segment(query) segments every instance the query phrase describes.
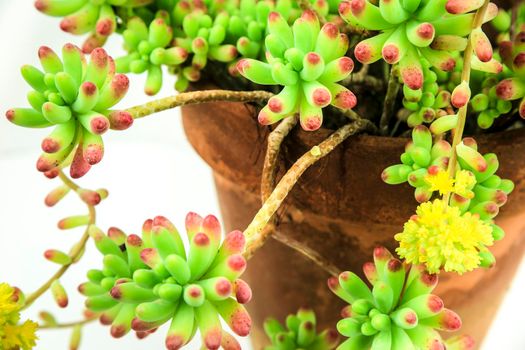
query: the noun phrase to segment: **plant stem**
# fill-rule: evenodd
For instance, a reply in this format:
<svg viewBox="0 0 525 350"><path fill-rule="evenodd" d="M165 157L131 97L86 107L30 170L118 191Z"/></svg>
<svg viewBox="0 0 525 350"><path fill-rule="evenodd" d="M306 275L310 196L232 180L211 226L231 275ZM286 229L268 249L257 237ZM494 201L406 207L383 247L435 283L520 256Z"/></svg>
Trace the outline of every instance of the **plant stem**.
<svg viewBox="0 0 525 350"><path fill-rule="evenodd" d="M196 104L210 102L226 101L233 102L260 102L265 101L272 97L272 93L265 91L242 91L220 90L203 90L183 93L153 101L127 109L126 111L130 113L135 120L158 112L177 107L192 104Z"/></svg>
<svg viewBox="0 0 525 350"><path fill-rule="evenodd" d="M67 328L71 328L76 326L83 325L90 323L98 319L98 316L94 317L88 318L78 321L52 325L39 325L38 329L43 330L60 329Z"/></svg>
<svg viewBox="0 0 525 350"><path fill-rule="evenodd" d="M456 127L454 130L454 137L452 147L452 153L448 168L449 177L453 178L455 177L457 164L457 155L456 148L462 140L467 114L468 104L465 104L465 106L461 107L458 112L458 122ZM469 83L471 74L471 63L474 52L473 53L472 40L472 31L468 39L467 45L464 52L463 64L463 68L461 76L462 81ZM477 11L474 19L473 30L480 28L482 25L490 0L485 0L483 5ZM443 198L445 203L449 203L451 195L451 193L447 193Z"/></svg>
<svg viewBox="0 0 525 350"><path fill-rule="evenodd" d="M261 188L261 192L262 202L266 201L275 187L278 158L281 146L284 139L295 126L298 121L298 116L293 116L284 119L269 135L267 141L267 149L262 173Z"/></svg>
<svg viewBox="0 0 525 350"><path fill-rule="evenodd" d="M388 129L392 115L393 115L396 101L399 92L400 86L398 79L398 66L394 66L390 71L388 85L383 107L383 111L381 116L380 123L379 127L381 135L386 136L388 133Z"/></svg>
<svg viewBox="0 0 525 350"><path fill-rule="evenodd" d="M269 234L263 230L289 193L300 177L308 168L319 160L327 155L346 139L350 136L366 128L366 124L364 120L359 120L353 123L345 125L336 131L325 140L317 146L315 146L308 152L301 156L282 178L274 190L255 216L244 232L247 239L247 251L254 251L263 244Z"/></svg>
<svg viewBox="0 0 525 350"><path fill-rule="evenodd" d="M60 279L74 263L76 263L81 255L89 239L88 229L90 225L94 224L96 220L96 212L94 206L88 204L89 218L89 223L79 242L75 245L73 250L70 253L71 262L62 266L41 286L34 292L29 295L26 300L22 310L27 308L31 305L50 288L54 281ZM72 190L75 191L80 188L79 186L72 181L61 171L59 171L59 177L63 182L67 186Z"/></svg>
<svg viewBox="0 0 525 350"><path fill-rule="evenodd" d="M278 241L300 253L320 267L331 275L335 277L339 276L341 270L321 256L318 252L312 249L301 242L283 234L277 231L273 234L273 238Z"/></svg>

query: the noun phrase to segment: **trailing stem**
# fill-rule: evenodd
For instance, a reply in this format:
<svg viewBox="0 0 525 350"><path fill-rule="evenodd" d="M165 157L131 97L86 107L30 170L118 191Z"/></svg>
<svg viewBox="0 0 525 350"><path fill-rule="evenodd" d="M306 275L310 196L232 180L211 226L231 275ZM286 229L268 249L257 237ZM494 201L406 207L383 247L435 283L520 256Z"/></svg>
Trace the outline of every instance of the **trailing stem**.
<svg viewBox="0 0 525 350"><path fill-rule="evenodd" d="M466 104L458 110L458 122L456 127L454 130L454 137L452 147L452 154L449 162L448 169L449 176L453 178L455 177L457 162L457 155L456 148L462 139L467 116L468 104ZM463 68L461 78L462 82L469 83L471 74L471 63L473 56L472 31L468 39L467 46L464 51ZM490 2L489 0L485 0L483 6L479 8L476 13L473 25L473 31L481 27L483 23L483 19L485 15ZM444 197L444 202L448 203L450 199L450 193L447 193Z"/></svg>
<svg viewBox="0 0 525 350"><path fill-rule="evenodd" d="M278 231L274 231L273 238L278 241L293 249L306 257L332 276L337 277L341 272L339 268L333 264L323 257L316 251L307 246L300 241L292 238L288 236L284 235Z"/></svg>
<svg viewBox="0 0 525 350"><path fill-rule="evenodd" d="M350 136L355 134L360 131L366 129L366 121L359 120L341 127L320 144L314 147L300 158L295 163L286 173L258 212L244 232L248 242L247 247L247 251L249 255L264 243L264 242L271 233L270 229L264 230L268 223L280 206L300 177L308 168L319 160L327 155Z"/></svg>
<svg viewBox="0 0 525 350"><path fill-rule="evenodd" d="M261 188L261 192L262 202L266 201L275 187L276 182L277 164L281 146L284 139L295 126L299 120L297 116L292 117L286 118L269 134L267 141L267 149L262 173Z"/></svg>
<svg viewBox="0 0 525 350"><path fill-rule="evenodd" d="M272 92L262 91L241 91L219 90L203 90L183 93L153 101L127 109L126 111L131 114L134 119L141 118L162 111L186 105L210 102L228 101L229 102L264 102L273 96Z"/></svg>
<svg viewBox="0 0 525 350"><path fill-rule="evenodd" d="M89 223L79 242L74 247L70 254L71 262L60 267L55 274L54 274L40 287L34 292L28 296L22 309L26 309L31 305L50 288L53 282L61 278L68 270L80 258L89 238L88 230L89 226L94 224L96 220L96 214L95 207L91 205L87 205L89 213ZM59 177L67 187L74 191L78 190L79 186L72 181L61 171L59 171Z"/></svg>
<svg viewBox="0 0 525 350"><path fill-rule="evenodd" d="M39 325L38 329L42 330L47 329L57 329L72 328L76 326L81 326L92 322L97 320L100 317L96 316L94 316L78 321L71 322L65 323L59 323L51 325Z"/></svg>

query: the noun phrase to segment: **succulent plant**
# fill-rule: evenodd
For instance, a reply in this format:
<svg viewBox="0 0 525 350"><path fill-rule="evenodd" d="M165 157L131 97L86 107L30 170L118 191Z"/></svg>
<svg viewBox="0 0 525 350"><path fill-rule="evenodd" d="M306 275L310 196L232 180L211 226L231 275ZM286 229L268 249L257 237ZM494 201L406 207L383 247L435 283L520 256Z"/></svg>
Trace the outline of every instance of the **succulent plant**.
<svg viewBox="0 0 525 350"><path fill-rule="evenodd" d="M296 315L289 315L286 319L286 328L274 318L267 319L264 323L264 329L267 335L270 339L272 345L265 347L265 350L293 350L297 349L312 350L330 350L336 348L338 341L338 333L331 329L328 329L318 334L316 330L316 317L314 311L309 309L300 309Z"/></svg>
<svg viewBox="0 0 525 350"><path fill-rule="evenodd" d="M374 262L364 263L363 271L372 288L353 272L343 272L336 278L329 279L328 286L338 297L350 304L342 310L343 319L337 323L338 332L349 338L338 347L339 350L392 349L414 350L419 349L444 349L443 339L437 331L457 331L461 326L461 319L456 313L444 307L444 303L438 296L431 294L438 282L438 275L429 274L421 265L407 266L397 259L385 247L379 247L374 250Z"/></svg>
<svg viewBox="0 0 525 350"><path fill-rule="evenodd" d="M431 123L437 118L448 114L446 108L450 107L450 92L446 90L440 89L437 79L437 74L432 70L428 61L422 58L422 66L424 70L424 83L421 89L414 90L409 88L408 85L403 85L403 95L404 93L403 105L410 113L407 119L407 123L410 128L425 123Z"/></svg>
<svg viewBox="0 0 525 350"><path fill-rule="evenodd" d="M481 155L477 150L477 142L471 138L465 138L457 149L460 168L458 172L462 170L474 175L470 180L471 184L465 189L473 191L471 198L460 198L462 193L466 197L464 190L456 190L451 200L465 212L469 210L475 210L484 219L494 217L498 210L493 207L496 203L498 208L506 203L507 195L511 193L514 187L511 180L503 180L495 174L499 166L498 157L492 153ZM415 198L420 203L428 201L432 196L430 176L447 170L452 150L451 146L446 140L433 141L431 133L427 127L421 125L414 128L412 134L412 141L408 142L405 148L405 152L401 155L401 164L390 166L382 172L382 180L389 184L397 184L408 182L415 189ZM442 120L451 119L455 116L439 117L436 122ZM488 205L487 201L494 204Z"/></svg>
<svg viewBox="0 0 525 350"><path fill-rule="evenodd" d="M432 66L445 71L451 71L455 65L455 59L451 52L465 49L467 41L464 37L470 33L475 14L470 12L482 6L483 1L471 0L403 1L399 0L387 1L380 0L378 6L368 0L345 0L339 5L340 16L349 23L361 26L369 30L378 30L380 33L359 43L355 48L354 52L356 59L363 63L372 63L382 58L390 64L399 64L402 81L411 89L416 90L422 88L425 79L420 57L424 57ZM476 45L477 52L482 62L489 62L492 58L492 45L486 45L488 39L475 41L484 44ZM484 22L489 21L497 15L497 7L492 3ZM477 37L485 39L483 32L478 29Z"/></svg>
<svg viewBox="0 0 525 350"><path fill-rule="evenodd" d="M525 32L519 32L512 41L507 41L500 43L500 54L505 64L512 72L513 76L498 83L496 87L496 94L501 100L510 101L521 99L519 109L519 113L522 118L525 118L525 36Z"/></svg>
<svg viewBox="0 0 525 350"><path fill-rule="evenodd" d="M337 83L347 77L353 70L353 61L348 57L344 56L348 48L348 38L339 32L338 28L332 23L327 23L321 29L317 17L312 11L305 11L300 18L295 21L291 28L278 12L271 12L268 19L268 34L265 41L268 63L252 59L242 59L237 65L239 73L248 79L258 84L269 85L280 85L285 86L277 96L271 98L268 103L261 111L258 118L261 124L266 125L274 123L286 117L299 113L301 126L306 130L314 131L320 128L323 120L323 108L331 104L336 107L344 110L353 108L357 102L354 94L344 86Z"/></svg>
<svg viewBox="0 0 525 350"><path fill-rule="evenodd" d="M201 75L200 71L205 68L209 59L225 63L231 62L236 58L238 53L235 45L226 42L230 16L227 12L223 11L213 17L200 10L196 10L185 16L182 22L182 27L183 35L176 37L174 42L176 46L181 47L192 54L191 65L183 69L179 77L179 85L178 90L185 90L188 82L193 82L199 80Z"/></svg>
<svg viewBox="0 0 525 350"><path fill-rule="evenodd" d="M48 15L58 17L64 17L59 25L63 31L78 35L89 33L91 34L81 47L85 53L89 53L96 48L103 46L109 36L116 30L117 24L116 8L122 8L131 9L137 7L142 7L154 2L154 0L99 0L95 1L87 0L35 0L35 7L40 11Z"/></svg>
<svg viewBox="0 0 525 350"><path fill-rule="evenodd" d="M509 113L512 109L512 102L500 99L496 93L496 87L499 80L497 77L493 76L483 80L480 92L471 98L471 104L472 110L478 114L477 121L478 126L483 129L487 129L492 126L496 118L500 117L501 115Z"/></svg>
<svg viewBox="0 0 525 350"><path fill-rule="evenodd" d="M188 56L188 51L180 47L172 47L173 30L170 24L170 15L165 11L159 11L154 19L148 27L144 21L138 17L133 17L127 21L127 29L123 32L124 46L128 53L127 55L116 59L116 65L117 71L125 73L132 72L138 74L147 72L147 77L144 90L147 95L154 95L158 93L162 86L163 77L162 66L177 66L184 62Z"/></svg>
<svg viewBox="0 0 525 350"><path fill-rule="evenodd" d="M32 108L13 108L6 112L7 119L16 125L33 128L42 128L54 126L53 132L42 141L43 152L37 163L37 169L42 172L51 172L57 168L62 168L71 164L70 171L72 177L77 178L82 176L95 164L101 161L103 154L103 143L101 135L109 129L120 130L128 128L134 122L132 117L128 112L109 109L123 98L128 89L129 81L124 74L115 74L115 67L112 59L103 49L99 48L93 51L88 65L81 50L72 44L66 44L62 50L62 59L50 48L43 46L39 49L38 55L44 72L30 65L24 65L21 70L23 78L34 89L26 96Z"/></svg>
<svg viewBox="0 0 525 350"><path fill-rule="evenodd" d="M209 349L217 349L223 344L234 341L230 335L223 336L220 316L237 335L246 336L249 332L251 324L250 317L242 305L251 299L251 291L248 285L238 278L246 268L246 261L242 255L245 242L243 233L239 231L228 233L221 244L221 228L217 219L212 215L202 218L194 213L189 213L186 219L186 229L190 243L187 256L181 236L171 222L160 216L146 221L143 227L142 238L136 235L127 236L120 230L113 228L106 235L96 227L91 227L90 234L99 250L104 256L104 266L102 270L92 270L87 273L89 281L79 286L80 292L87 296L86 307L90 310L102 313L100 319L103 324L111 324L111 334L115 337L122 337L132 329L143 337L171 319L171 323L166 339L166 349L178 349L191 340L196 330L200 330L204 346Z"/></svg>

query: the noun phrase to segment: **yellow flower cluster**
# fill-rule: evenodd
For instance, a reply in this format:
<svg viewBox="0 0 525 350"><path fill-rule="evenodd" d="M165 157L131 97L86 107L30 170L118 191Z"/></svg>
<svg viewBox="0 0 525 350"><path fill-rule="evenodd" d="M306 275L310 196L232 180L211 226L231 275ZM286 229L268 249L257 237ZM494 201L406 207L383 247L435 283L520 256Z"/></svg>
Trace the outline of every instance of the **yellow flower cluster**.
<svg viewBox="0 0 525 350"><path fill-rule="evenodd" d="M33 348L36 344L36 338L37 323L28 320L19 325L21 304L19 302L19 296L12 287L5 283L0 283L0 350L28 350Z"/></svg>
<svg viewBox="0 0 525 350"><path fill-rule="evenodd" d="M470 213L461 214L458 208L449 206L441 200L437 199L432 202L423 203L417 208L416 215L405 223L403 232L396 234L395 239L401 243L396 252L409 263L416 264L424 264L430 273L438 273L442 267L446 271L454 271L460 274L472 270L480 265L479 251L485 251L493 242L492 229L490 225L480 220L478 216Z"/></svg>
<svg viewBox="0 0 525 350"><path fill-rule="evenodd" d="M441 196L453 192L465 198L469 199L473 198L474 194L472 190L476 183L476 178L472 172L464 170L458 171L455 178L451 178L447 170L440 169L437 173L426 176L425 180L431 188L428 189L432 192L438 191Z"/></svg>

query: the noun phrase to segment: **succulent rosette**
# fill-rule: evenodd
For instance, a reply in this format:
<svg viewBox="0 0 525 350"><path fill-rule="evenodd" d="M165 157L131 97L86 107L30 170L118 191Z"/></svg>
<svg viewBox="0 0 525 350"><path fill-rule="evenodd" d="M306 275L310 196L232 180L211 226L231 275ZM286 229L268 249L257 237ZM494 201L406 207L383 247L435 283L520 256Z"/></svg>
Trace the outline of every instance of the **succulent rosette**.
<svg viewBox="0 0 525 350"><path fill-rule="evenodd" d="M131 72L138 74L147 72L147 76L144 90L147 95L155 95L160 91L163 81L162 65L170 67L177 66L184 62L188 56L188 51L183 48L175 46L171 47L173 36L173 30L170 24L170 16L168 12L164 11L158 11L154 20L147 26L143 19L139 17L133 17L128 20L127 25L127 29L123 32L124 46L128 53L127 55L116 59L116 65L117 71L125 73Z"/></svg>
<svg viewBox="0 0 525 350"><path fill-rule="evenodd" d="M483 5L483 1L475 0L443 0L431 1L411 0L407 1L395 0L388 1L380 0L377 5L368 0L345 0L340 5L339 10L343 19L348 22L380 33L359 43L355 48L354 52L356 59L363 63L372 63L382 58L389 64L399 64L402 81L412 90L417 90L422 88L425 78L420 58L424 57L433 66L441 70L448 71L453 70L456 62L452 52L464 50L467 44L465 37L470 33L475 15L474 11ZM479 59L484 63L492 60L492 48L489 41L481 30L476 30L476 47ZM497 7L491 3L485 19L485 23L495 17L497 13Z"/></svg>
<svg viewBox="0 0 525 350"><path fill-rule="evenodd" d="M54 130L42 142L43 153L38 160L36 169L49 175L56 169L71 165L70 170L71 176L75 178L83 176L92 166L102 160L104 147L101 135L111 128L115 130L125 130L133 124L133 118L128 112L109 109L125 97L130 82L124 74L115 74L115 66L112 58L101 48L96 49L91 53L89 64L79 48L72 44L66 44L62 50L62 59L51 49L44 46L40 48L38 54L43 70L25 64L21 70L22 76L33 89L26 95L31 108L13 108L6 112L7 119L16 125L32 128L44 128L54 126Z"/></svg>
<svg viewBox="0 0 525 350"><path fill-rule="evenodd" d="M236 349L238 345L233 337L222 330L220 318L224 320L237 335L245 336L249 333L251 325L250 317L242 305L251 299L251 291L248 285L239 278L246 266L246 261L242 255L245 243L244 234L238 230L228 233L221 244L221 228L217 219L212 215L202 218L194 213L189 213L186 219L186 226L190 249L186 252L181 236L171 222L160 216L145 222L141 237L132 234L127 236L120 230L113 228L106 235L96 227L91 227L90 234L99 250L104 256L104 267L100 270L92 270L87 273L89 281L79 286L80 292L87 296L86 307L90 310L101 313L100 321L104 324L111 324L111 334L115 337L121 337L133 329L141 338L154 331L164 323L171 322L166 339L166 349L178 349L190 341L198 328L201 334L204 346L208 349L218 349L221 345L227 349Z"/></svg>
<svg viewBox="0 0 525 350"><path fill-rule="evenodd" d="M374 262L364 263L363 271L372 288L353 272L344 272L328 281L329 288L339 297L350 304L342 311L343 319L337 323L338 332L349 338L338 347L339 350L392 349L414 350L419 349L445 349L444 342L438 331L457 331L461 326L461 318L454 312L445 308L442 300L432 293L438 282L438 275L429 274L421 265L407 266L397 259L385 247L379 247L374 250Z"/></svg>
<svg viewBox="0 0 525 350"><path fill-rule="evenodd" d="M462 216L467 213L475 215L492 227L492 235L494 240L501 240L504 236L504 231L492 221L498 215L500 207L506 204L508 197L514 189L514 183L510 180L500 178L496 173L499 167L499 163L497 155L493 153L482 155L477 151L477 142L471 138L466 138L457 146L458 162L458 169L453 179L447 171L452 149L451 144L444 140L433 141L431 133L427 127L421 125L414 128L412 134L412 140L405 146L405 151L401 156L401 164L390 166L382 172L382 180L389 184L399 184L407 182L415 189L415 199L420 203L428 202L437 191L440 195L450 194L450 205L457 208Z"/></svg>
<svg viewBox="0 0 525 350"><path fill-rule="evenodd" d="M312 11L305 11L299 19L290 27L284 18L277 12L270 13L268 20L268 34L265 41L268 63L252 59L243 59L237 64L238 71L246 78L258 84L269 85L280 85L284 87L279 94L271 98L266 106L260 111L258 119L261 124L266 125L274 123L286 117L299 113L301 126L306 130L314 131L320 128L323 120L323 114L322 109L330 104L340 109L345 110L353 108L356 104L356 96L339 82L349 76L353 69L353 62L350 58L345 56L349 44L346 35L340 33L337 27L332 23L327 23L321 28L317 17Z"/></svg>
<svg viewBox="0 0 525 350"><path fill-rule="evenodd" d="M64 17L60 23L60 27L63 31L78 35L90 33L82 48L84 52L89 53L95 48L103 46L108 38L117 29L117 23L116 8L122 8L131 9L148 5L154 2L154 0L98 0L94 1L90 0L35 0L35 7L40 11L48 15L56 17Z"/></svg>
<svg viewBox="0 0 525 350"><path fill-rule="evenodd" d="M331 329L325 330L318 334L316 330L316 317L314 311L310 309L300 309L296 315L289 315L286 319L286 327L273 318L267 319L264 323L264 329L272 344L263 348L266 350L293 350L297 349L312 350L328 350L335 349L338 343L338 335L336 331Z"/></svg>
<svg viewBox="0 0 525 350"><path fill-rule="evenodd" d="M213 17L202 10L195 10L183 18L182 25L182 29L183 35L175 37L174 44L186 50L192 54L191 65L183 68L179 77L177 89L181 91L186 89L189 82L193 82L199 80L201 75L201 70L205 68L209 59L224 63L232 62L238 55L237 49L235 45L235 40L231 43L227 42L228 28L230 20L230 16L227 11L222 11Z"/></svg>
<svg viewBox="0 0 525 350"><path fill-rule="evenodd" d="M501 100L509 101L520 100L519 113L522 118L525 118L525 32L519 32L512 41L507 41L500 43L500 54L504 63L512 71L512 76L499 82L496 88L496 94Z"/></svg>

